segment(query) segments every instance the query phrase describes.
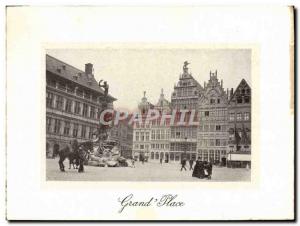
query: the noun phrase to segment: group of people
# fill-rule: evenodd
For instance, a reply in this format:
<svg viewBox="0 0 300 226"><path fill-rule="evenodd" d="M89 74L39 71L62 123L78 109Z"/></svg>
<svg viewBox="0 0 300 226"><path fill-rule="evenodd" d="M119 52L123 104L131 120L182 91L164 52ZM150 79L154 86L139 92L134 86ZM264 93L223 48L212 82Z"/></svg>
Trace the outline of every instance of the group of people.
<svg viewBox="0 0 300 226"><path fill-rule="evenodd" d="M189 166L190 166L189 170L193 170L192 177L196 177L200 179L202 179L206 178L210 180L212 175L212 169L213 167L211 162L203 161L199 160L201 159L199 157L194 167L193 168L194 162L193 158L189 160ZM187 160L188 159L184 158L181 161L181 172L183 169L186 170L186 166Z"/></svg>

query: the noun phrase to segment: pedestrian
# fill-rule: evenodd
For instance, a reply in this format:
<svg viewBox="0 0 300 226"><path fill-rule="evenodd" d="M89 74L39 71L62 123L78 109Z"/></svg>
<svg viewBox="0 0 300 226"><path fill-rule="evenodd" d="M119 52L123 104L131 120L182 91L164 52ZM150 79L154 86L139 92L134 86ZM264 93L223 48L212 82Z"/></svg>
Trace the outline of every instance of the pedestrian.
<svg viewBox="0 0 300 226"><path fill-rule="evenodd" d="M207 165L207 167L208 177L207 177L210 181L211 179L212 173L212 169L213 167L211 162L210 161Z"/></svg>
<svg viewBox="0 0 300 226"><path fill-rule="evenodd" d="M189 170L193 170L193 166L194 160L192 159L190 159L189 162L190 167Z"/></svg>
<svg viewBox="0 0 300 226"><path fill-rule="evenodd" d="M133 157L131 160L132 164L132 168L135 168L135 159Z"/></svg>
<svg viewBox="0 0 300 226"><path fill-rule="evenodd" d="M200 179L204 178L204 168L203 163L200 158L199 156L194 167L193 174L192 172L192 177L196 177Z"/></svg>
<svg viewBox="0 0 300 226"><path fill-rule="evenodd" d="M160 164L162 165L163 160L164 159L160 158Z"/></svg>
<svg viewBox="0 0 300 226"><path fill-rule="evenodd" d="M184 168L186 172L186 167L185 169L186 163L186 158L183 158L181 161L181 170L180 170L181 172Z"/></svg>

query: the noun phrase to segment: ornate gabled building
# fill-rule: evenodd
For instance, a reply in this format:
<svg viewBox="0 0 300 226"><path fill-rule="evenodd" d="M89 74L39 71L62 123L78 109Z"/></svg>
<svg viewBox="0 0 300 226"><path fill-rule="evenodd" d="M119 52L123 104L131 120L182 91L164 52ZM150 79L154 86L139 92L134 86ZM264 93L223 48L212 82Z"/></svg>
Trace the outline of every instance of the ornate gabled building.
<svg viewBox="0 0 300 226"><path fill-rule="evenodd" d="M216 163L220 163L226 165L227 158L227 154L228 128L228 120L227 116L228 106L228 92L226 93L223 87L223 81L220 82L217 77L217 71L213 72L215 73L210 72L210 78L207 84L204 84L204 90L199 100L199 105L198 109L200 117L199 118L199 125L198 130L197 141L198 157L203 161L210 161Z"/></svg>
<svg viewBox="0 0 300 226"><path fill-rule="evenodd" d="M138 106L139 112L139 116L134 116L132 117L137 117L141 116L141 120L138 119L133 121L133 154L135 158L140 160L140 161L144 159L148 159L150 154L150 123L146 124L146 117L149 110L154 108L154 105L149 102L146 97L146 93L144 90L144 95L141 100L141 101Z"/></svg>
<svg viewBox="0 0 300 226"><path fill-rule="evenodd" d="M186 60L183 67L183 73L180 75L178 83L174 86L174 90L171 97L171 105L173 110L177 110L176 118L177 122L181 116L180 110L186 110L186 120L188 118L192 110L198 110L198 105L199 97L203 91L202 86L194 79L192 75L188 70L188 63ZM197 150L196 148L197 144L197 125L179 125L175 123L175 125L172 125L171 128L170 160L180 161L183 156L187 158L196 158L196 154Z"/></svg>
<svg viewBox="0 0 300 226"><path fill-rule="evenodd" d="M158 110L160 115L159 116L156 120L152 120L150 126L151 133L150 141L151 139L150 154L150 161L159 161L161 160L167 163L169 162L170 156L170 119L164 119L164 121L162 121L162 115L164 114L169 115L171 112L171 105L169 101L165 99L164 94L162 89L158 102L154 107L154 109Z"/></svg>
<svg viewBox="0 0 300 226"><path fill-rule="evenodd" d="M112 109L115 98L108 94L105 101L105 91L100 87L94 77L93 65L89 63L85 65L85 71L76 68L49 55L46 55L46 148L47 156L49 157L53 156L53 154L66 145L69 145L71 140L76 139L80 142L90 140L99 127L99 120L100 114L104 107Z"/></svg>
<svg viewBox="0 0 300 226"><path fill-rule="evenodd" d="M251 166L251 89L247 82L243 78L235 90L235 92L231 91L231 94L228 107L228 112L229 118L228 122L229 128L228 132L229 134L228 146L229 156L229 165L236 167L246 167L246 165Z"/></svg>

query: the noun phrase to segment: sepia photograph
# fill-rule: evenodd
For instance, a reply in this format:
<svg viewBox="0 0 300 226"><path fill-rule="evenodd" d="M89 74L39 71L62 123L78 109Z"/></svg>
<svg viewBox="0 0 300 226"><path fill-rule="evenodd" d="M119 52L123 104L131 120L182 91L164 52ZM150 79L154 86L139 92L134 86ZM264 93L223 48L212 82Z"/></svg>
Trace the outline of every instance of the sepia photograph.
<svg viewBox="0 0 300 226"><path fill-rule="evenodd" d="M106 48L102 49L47 49L46 60L46 149L46 180L105 181L178 181L202 182L219 181L251 181L251 49L193 49L175 48L171 49Z"/></svg>

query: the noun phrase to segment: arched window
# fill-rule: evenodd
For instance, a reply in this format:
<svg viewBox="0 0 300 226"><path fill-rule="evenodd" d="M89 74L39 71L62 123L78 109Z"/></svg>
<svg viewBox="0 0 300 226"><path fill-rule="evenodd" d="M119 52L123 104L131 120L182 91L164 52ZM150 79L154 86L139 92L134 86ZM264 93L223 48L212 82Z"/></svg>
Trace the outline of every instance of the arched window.
<svg viewBox="0 0 300 226"><path fill-rule="evenodd" d="M174 153L171 153L170 156L170 160L173 161L174 159Z"/></svg>
<svg viewBox="0 0 300 226"><path fill-rule="evenodd" d="M155 154L155 159L158 160L159 158L159 153L157 151Z"/></svg>

